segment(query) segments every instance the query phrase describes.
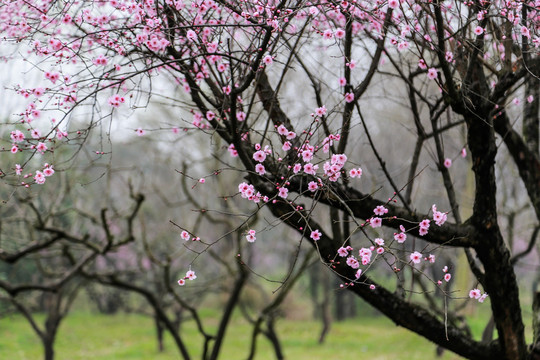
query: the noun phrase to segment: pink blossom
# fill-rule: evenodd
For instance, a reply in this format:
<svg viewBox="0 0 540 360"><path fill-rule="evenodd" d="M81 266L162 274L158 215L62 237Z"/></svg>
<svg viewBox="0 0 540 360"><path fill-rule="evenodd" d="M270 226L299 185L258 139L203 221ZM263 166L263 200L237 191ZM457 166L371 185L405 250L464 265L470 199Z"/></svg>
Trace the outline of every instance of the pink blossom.
<svg viewBox="0 0 540 360"><path fill-rule="evenodd" d="M415 264L419 264L422 259L422 254L417 251L414 252L410 254L410 260Z"/></svg>
<svg viewBox="0 0 540 360"><path fill-rule="evenodd" d="M262 61L265 65L269 65L273 63L273 59L271 55L266 55L262 60Z"/></svg>
<svg viewBox="0 0 540 360"><path fill-rule="evenodd" d="M396 9L399 5L399 1L397 0L389 0L388 3L388 7L392 9Z"/></svg>
<svg viewBox="0 0 540 360"><path fill-rule="evenodd" d="M353 102L355 97L354 98L354 94L355 93L349 92L345 94L345 100L348 104L349 103Z"/></svg>
<svg viewBox="0 0 540 360"><path fill-rule="evenodd" d="M358 269L360 265L358 261L354 256L351 256L347 258L346 263L349 266L353 269Z"/></svg>
<svg viewBox="0 0 540 360"><path fill-rule="evenodd" d="M379 255L384 253L384 249L383 247L379 247L376 249L376 253L379 254Z"/></svg>
<svg viewBox="0 0 540 360"><path fill-rule="evenodd" d="M382 219L378 217L372 217L370 220L370 224L372 228L377 228L382 226Z"/></svg>
<svg viewBox="0 0 540 360"><path fill-rule="evenodd" d="M266 158L266 153L264 151L260 150L253 154L253 159L259 162L264 162Z"/></svg>
<svg viewBox="0 0 540 360"><path fill-rule="evenodd" d="M288 195L288 189L284 187L281 187L279 190L278 196L284 199L286 199Z"/></svg>
<svg viewBox="0 0 540 360"><path fill-rule="evenodd" d="M317 228L316 230L312 231L310 235L310 238L314 240L314 241L318 241L321 237L322 234L321 233Z"/></svg>
<svg viewBox="0 0 540 360"><path fill-rule="evenodd" d="M348 256L349 253L346 248L342 247L340 247L337 252L340 257L344 257Z"/></svg>
<svg viewBox="0 0 540 360"><path fill-rule="evenodd" d="M295 138L296 137L296 133L292 131L289 131L286 136L287 141L288 140L291 140Z"/></svg>
<svg viewBox="0 0 540 360"><path fill-rule="evenodd" d="M264 165L263 165L259 163L255 166L255 170L258 174L262 176L263 175L266 173Z"/></svg>
<svg viewBox="0 0 540 360"><path fill-rule="evenodd" d="M446 273L444 276L444 280L447 282L449 282L451 278L452 277L450 273Z"/></svg>
<svg viewBox="0 0 540 360"><path fill-rule="evenodd" d="M256 238L256 231L252 229L251 228L248 232L248 234L246 236L247 241L251 243L255 242Z"/></svg>
<svg viewBox="0 0 540 360"><path fill-rule="evenodd" d="M450 158L446 158L444 161L444 165L447 169L451 167L452 165L452 160Z"/></svg>
<svg viewBox="0 0 540 360"><path fill-rule="evenodd" d="M197 35L195 31L193 30L188 30L186 34L186 36L190 41L194 41L197 37Z"/></svg>
<svg viewBox="0 0 540 360"><path fill-rule="evenodd" d="M374 215L382 216L387 213L388 213L388 209L381 205L379 205L372 211L376 214Z"/></svg>
<svg viewBox="0 0 540 360"><path fill-rule="evenodd" d="M186 278L190 280L194 280L198 277L195 274L195 272L191 270L187 271L186 274L185 278Z"/></svg>
<svg viewBox="0 0 540 360"><path fill-rule="evenodd" d="M43 170L43 172L44 176L48 177L53 175L55 172L52 166L46 165L46 166Z"/></svg>
<svg viewBox="0 0 540 360"><path fill-rule="evenodd" d="M470 290L469 295L470 298L479 299L481 296L481 291L479 289L475 288L475 289Z"/></svg>
<svg viewBox="0 0 540 360"><path fill-rule="evenodd" d="M355 278L358 279L359 279L362 273L362 270L360 269L358 269L355 275Z"/></svg>
<svg viewBox="0 0 540 360"><path fill-rule="evenodd" d="M467 156L467 152L465 148L462 148L461 153L461 157L464 158Z"/></svg>
<svg viewBox="0 0 540 360"><path fill-rule="evenodd" d="M377 287L373 284L372 284L368 287L370 287L370 290L375 290L376 288Z"/></svg>
<svg viewBox="0 0 540 360"><path fill-rule="evenodd" d="M238 156L238 152L236 150L234 146L234 144L230 144L228 148L228 151L231 156L232 157L236 157Z"/></svg>
<svg viewBox="0 0 540 360"><path fill-rule="evenodd" d="M332 30L328 29L323 32L323 38L327 39L331 39L333 36Z"/></svg>
<svg viewBox="0 0 540 360"><path fill-rule="evenodd" d="M375 244L379 245L380 246L384 246L384 239L380 238L375 238L377 239L374 239Z"/></svg>
<svg viewBox="0 0 540 360"><path fill-rule="evenodd" d="M342 39L345 35L345 31L343 29L339 28L337 28L335 32L335 37L339 39Z"/></svg>
<svg viewBox="0 0 540 360"><path fill-rule="evenodd" d="M316 175L316 170L318 169L318 165L314 165L310 163L308 163L304 165L304 171L306 174L315 175Z"/></svg>
<svg viewBox="0 0 540 360"><path fill-rule="evenodd" d="M484 33L484 30L481 26L477 26L474 30L474 32L476 35L480 35Z"/></svg>
<svg viewBox="0 0 540 360"><path fill-rule="evenodd" d="M135 130L138 136L143 136L145 133L145 131L141 128L139 128Z"/></svg>
<svg viewBox="0 0 540 360"><path fill-rule="evenodd" d="M278 133L278 134L286 136L288 133L289 132L284 125L279 125L277 129Z"/></svg>
<svg viewBox="0 0 540 360"><path fill-rule="evenodd" d="M521 27L520 31L522 36L529 38L530 38L530 30L525 26L521 26Z"/></svg>
<svg viewBox="0 0 540 360"><path fill-rule="evenodd" d="M313 154L312 152L308 150L304 150L301 155L302 155L302 160L305 162L309 162L313 158Z"/></svg>
<svg viewBox="0 0 540 360"><path fill-rule="evenodd" d="M478 302L483 303L486 298L487 298L488 294L486 293L483 294L478 298Z"/></svg>
<svg viewBox="0 0 540 360"><path fill-rule="evenodd" d="M178 281L178 285L183 286L184 286L186 282L185 283L185 279L181 278L183 279L179 279Z"/></svg>
<svg viewBox="0 0 540 360"><path fill-rule="evenodd" d="M204 179L206 178L200 178L198 182L202 184L204 184L206 180Z"/></svg>
<svg viewBox="0 0 540 360"><path fill-rule="evenodd" d="M18 152L19 150L17 146L15 145L13 145L10 151L11 151L12 154L14 154Z"/></svg>
<svg viewBox="0 0 540 360"><path fill-rule="evenodd" d="M326 114L327 110L325 106L323 105L324 106L320 107L315 110L315 114L318 116L324 116Z"/></svg>
<svg viewBox="0 0 540 360"><path fill-rule="evenodd" d="M312 181L308 183L308 189L312 192L316 191L318 189L318 185L317 182L313 181Z"/></svg>
<svg viewBox="0 0 540 360"><path fill-rule="evenodd" d="M283 143L282 148L283 151L289 151L291 148L291 143L288 141L287 141Z"/></svg>
<svg viewBox="0 0 540 360"><path fill-rule="evenodd" d="M188 241L190 239L190 235L187 231L183 230L185 231L182 231L180 237L181 235L181 239L185 240L183 241Z"/></svg>
<svg viewBox="0 0 540 360"><path fill-rule="evenodd" d="M405 233L401 232L402 233L397 233L394 235L394 239L399 243L401 243L405 242L407 237Z"/></svg>
<svg viewBox="0 0 540 360"><path fill-rule="evenodd" d="M246 117L246 113L242 111L238 111L236 115L236 119L240 122L241 122L245 121Z"/></svg>
<svg viewBox="0 0 540 360"><path fill-rule="evenodd" d="M47 150L47 146L42 142L39 142L37 146L36 145L36 150L41 154L42 154Z"/></svg>
<svg viewBox="0 0 540 360"><path fill-rule="evenodd" d="M31 135L33 139L39 139L41 136L41 132L37 129L32 129L31 131Z"/></svg>
<svg viewBox="0 0 540 360"><path fill-rule="evenodd" d="M428 260L430 263L434 263L435 261L435 255L431 254L428 256Z"/></svg>
<svg viewBox="0 0 540 360"><path fill-rule="evenodd" d="M430 68L428 71L427 75L430 80L433 80L437 78L437 73L438 73L436 69L434 68Z"/></svg>

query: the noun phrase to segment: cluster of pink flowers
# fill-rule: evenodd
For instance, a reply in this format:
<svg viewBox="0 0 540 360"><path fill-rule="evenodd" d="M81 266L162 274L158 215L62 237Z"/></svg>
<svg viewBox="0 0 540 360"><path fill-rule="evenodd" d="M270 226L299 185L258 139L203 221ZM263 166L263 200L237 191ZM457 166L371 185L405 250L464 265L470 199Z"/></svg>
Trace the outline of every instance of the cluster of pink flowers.
<svg viewBox="0 0 540 360"><path fill-rule="evenodd" d="M338 134L331 134L323 140L322 145L322 149L324 153L328 153L330 149L330 148L333 144L334 141L339 141L340 139L340 135Z"/></svg>
<svg viewBox="0 0 540 360"><path fill-rule="evenodd" d="M419 225L419 235L422 236L426 235L428 232L430 225L430 221L431 220L425 219L421 221Z"/></svg>
<svg viewBox="0 0 540 360"><path fill-rule="evenodd" d="M108 59L102 54L98 56L93 60L93 63L98 66L103 66L107 65L108 61Z"/></svg>
<svg viewBox="0 0 540 360"><path fill-rule="evenodd" d="M473 298L477 300L482 304L487 297L489 295L486 293L482 294L480 290L477 288L470 290L469 295L470 298Z"/></svg>
<svg viewBox="0 0 540 360"><path fill-rule="evenodd" d="M446 222L447 218L447 214L436 210L438 209L434 203L432 206L433 218L434 222L435 220L436 225L441 226Z"/></svg>
<svg viewBox="0 0 540 360"><path fill-rule="evenodd" d="M323 166L324 174L328 177L329 181L336 182L341 176L341 171L347 160L347 156L344 154L333 154L329 163L327 160Z"/></svg>
<svg viewBox="0 0 540 360"><path fill-rule="evenodd" d="M292 131L289 131L284 125L280 125L277 127L277 131L279 135L286 136L284 137L288 140L291 140L295 138L297 134Z"/></svg>
<svg viewBox="0 0 540 360"><path fill-rule="evenodd" d="M16 130L11 132L10 136L13 142L17 143L21 142L25 140L25 137L23 133L19 130Z"/></svg>
<svg viewBox="0 0 540 360"><path fill-rule="evenodd" d="M374 249L374 247L366 248L364 247L359 250L359 257L361 260L362 265L366 265L370 263L371 262L372 252Z"/></svg>
<svg viewBox="0 0 540 360"><path fill-rule="evenodd" d="M255 190L254 186L245 182L243 182L238 185L238 189L241 194L242 198L243 198L247 199L256 203L259 203L262 199L262 201L266 202L269 200L267 196L262 196L259 192L255 192Z"/></svg>
<svg viewBox="0 0 540 360"><path fill-rule="evenodd" d="M54 174L54 170L52 166L53 165L45 164L43 171L36 171L34 176L33 178L37 185L38 184L44 184L46 180L46 177L52 176ZM19 165L18 170L19 174L21 170Z"/></svg>
<svg viewBox="0 0 540 360"><path fill-rule="evenodd" d="M451 275L448 271L448 267L446 266L444 266L443 271L445 274L443 278L446 282L449 282L451 278Z"/></svg>
<svg viewBox="0 0 540 360"><path fill-rule="evenodd" d="M188 280L195 280L197 277L194 271L190 270L189 269L186 273L186 275L182 278L178 280L178 285L182 286L185 285L187 279Z"/></svg>
<svg viewBox="0 0 540 360"><path fill-rule="evenodd" d="M354 168L349 171L349 176L352 178L359 178L361 177L363 172L361 168Z"/></svg>
<svg viewBox="0 0 540 360"><path fill-rule="evenodd" d="M121 104L125 102L125 98L117 94L112 96L108 99L109 106L110 105L115 108L118 108Z"/></svg>
<svg viewBox="0 0 540 360"><path fill-rule="evenodd" d="M248 234L246 236L247 241L251 243L255 242L256 238L256 231L252 229L251 228L248 232Z"/></svg>

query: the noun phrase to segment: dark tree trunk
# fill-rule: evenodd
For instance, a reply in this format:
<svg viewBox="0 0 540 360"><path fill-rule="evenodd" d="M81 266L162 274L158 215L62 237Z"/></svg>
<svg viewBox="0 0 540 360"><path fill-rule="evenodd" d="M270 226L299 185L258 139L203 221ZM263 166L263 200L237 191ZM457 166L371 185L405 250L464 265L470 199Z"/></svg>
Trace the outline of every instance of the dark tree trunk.
<svg viewBox="0 0 540 360"><path fill-rule="evenodd" d="M42 341L44 349L44 359L47 360L53 360L54 358L54 347L53 349L54 342L54 338L50 339L47 337L45 337Z"/></svg>
<svg viewBox="0 0 540 360"><path fill-rule="evenodd" d="M163 353L164 349L164 344L163 340L164 328L162 324L157 315L154 318L156 329L156 333L158 345L158 351Z"/></svg>

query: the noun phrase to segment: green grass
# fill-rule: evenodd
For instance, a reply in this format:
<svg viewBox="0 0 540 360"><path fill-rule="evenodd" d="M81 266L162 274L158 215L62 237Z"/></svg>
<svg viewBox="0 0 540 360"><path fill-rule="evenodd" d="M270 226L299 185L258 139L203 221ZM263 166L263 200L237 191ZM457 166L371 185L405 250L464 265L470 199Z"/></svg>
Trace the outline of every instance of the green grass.
<svg viewBox="0 0 540 360"><path fill-rule="evenodd" d="M299 360L310 359L389 359L396 360L434 359L435 345L401 328L395 326L383 316L357 319L339 323L334 323L324 345L319 345L317 341L321 325L313 321L302 321L280 320L277 327L285 355L289 359ZM104 360L129 359L140 360L153 359L160 360L181 358L171 339L167 334L165 351L161 353L157 352L154 323L151 318L132 314L121 314L110 316L78 311L69 315L61 325L55 346L56 360L78 360L95 359ZM19 360L34 360L42 358L41 343L24 318L16 315L0 319L0 359ZM235 317L228 331L220 358L224 360L245 359L248 352L251 327L239 317ZM193 322L188 322L183 325L182 337L188 344L193 359L200 359L200 351L202 340L195 329ZM256 360L276 359L268 341L261 337L258 343ZM456 355L446 352L442 359L460 359Z"/></svg>

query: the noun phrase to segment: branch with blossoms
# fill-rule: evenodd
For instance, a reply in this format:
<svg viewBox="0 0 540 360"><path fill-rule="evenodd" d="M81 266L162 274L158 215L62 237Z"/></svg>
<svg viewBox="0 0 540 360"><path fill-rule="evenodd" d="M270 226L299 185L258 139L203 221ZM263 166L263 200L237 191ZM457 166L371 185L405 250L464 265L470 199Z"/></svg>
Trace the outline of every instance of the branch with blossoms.
<svg viewBox="0 0 540 360"><path fill-rule="evenodd" d="M52 132L61 129L54 120L47 135L28 141L26 133L36 129L46 111L65 114L64 125L87 100L100 119L131 113L138 107L146 107L159 91L154 90L158 76L171 84L166 100L176 109L189 107L193 120L184 131L222 139L244 178L235 180L239 196L255 213L266 208L318 249L320 259L346 283L345 287L379 308L394 321L469 359L496 356L507 359L526 359L536 351L527 347L512 253L498 221L496 156L507 150L512 156L538 219L539 209L538 122L539 28L537 2L430 2L392 0L374 3L324 1L316 4L300 0L240 2L224 1L164 1L133 4L121 1L99 4L87 0L82 8L67 4L6 3L1 12L8 21L0 26L5 38L23 43L33 57L42 61L37 69L48 86L19 87L19 93L29 100L18 118L28 128L12 129L12 173L7 177L27 187L44 184L46 168L53 171L56 146L50 146ZM382 259L396 245L396 259L387 265L414 270L427 257L423 249L465 248L471 271L487 293L499 338L489 344L479 344L453 326L446 329L442 320L401 297L383 289L358 268L372 266L371 253ZM456 196L466 187L458 182L468 173L475 183L470 205ZM362 249L361 259L339 260L340 255ZM60 137L80 135L66 127ZM178 224L186 236L193 236L184 224ZM254 241L258 233L247 232L247 241ZM311 84L315 93L309 95L303 90ZM184 124L189 114L177 111ZM468 296L481 299L475 288ZM18 156L40 161L18 161ZM184 94L174 93L174 87L182 88ZM407 140L414 144L411 156ZM443 188L445 196L432 188ZM498 135L507 148L499 146ZM395 234L384 235L386 227ZM331 238L324 230L331 226ZM472 173L464 170L471 163Z"/></svg>

